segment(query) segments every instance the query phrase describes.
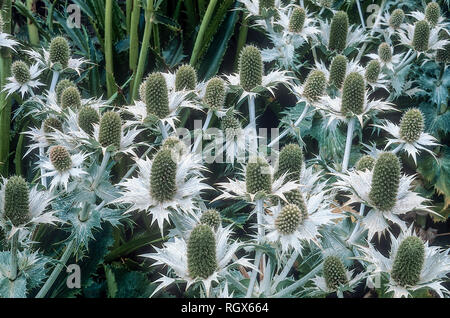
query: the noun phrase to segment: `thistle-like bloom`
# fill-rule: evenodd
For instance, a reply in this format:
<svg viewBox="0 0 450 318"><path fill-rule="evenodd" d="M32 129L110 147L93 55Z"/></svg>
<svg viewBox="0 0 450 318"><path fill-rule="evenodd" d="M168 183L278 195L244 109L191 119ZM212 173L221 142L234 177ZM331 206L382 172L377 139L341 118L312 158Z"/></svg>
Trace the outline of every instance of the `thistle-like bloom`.
<svg viewBox="0 0 450 318"><path fill-rule="evenodd" d="M155 247L156 253L145 254L140 256L152 259L156 261L152 266L159 265L169 266L169 274L173 272L174 275L163 276L154 282L160 283L152 295L176 282L187 282L186 290L192 285L196 283L200 283L204 286L206 294L209 298L212 281L219 282L219 279L225 277L230 269L239 265L252 268L252 266L247 259L242 257L232 262L233 255L242 247L238 241L230 242L231 229L231 225L225 228L219 227L215 232L207 225L197 225L190 233L187 239L174 237L174 241L165 243L162 249Z"/></svg>
<svg viewBox="0 0 450 318"><path fill-rule="evenodd" d="M401 228L406 229L406 224L398 217L411 211L417 211L433 213L424 203L428 200L414 192L410 191L412 181L414 180L414 176L401 175L400 170L400 164L398 159L393 153L381 153L378 157L373 170L360 171L356 170L350 171L346 174L336 173L340 180L335 184L339 189L350 192L347 204L356 203L362 203L371 208L367 214L362 220L362 224L368 231L368 237L370 241L376 233L379 236L387 230L389 226L388 221L398 224Z"/></svg>
<svg viewBox="0 0 450 318"><path fill-rule="evenodd" d="M420 153L423 149L433 156L435 156L432 150L428 149L427 147L439 145L436 138L429 134L424 132L424 117L422 113L419 109L414 108L409 110L403 115L399 125L396 125L388 121L381 125L373 125L386 131L393 136L393 138L389 138L385 148L387 149L391 144L394 145L396 144L403 145L401 150L406 151L413 159L416 164L416 155Z"/></svg>
<svg viewBox="0 0 450 318"><path fill-rule="evenodd" d="M367 169L370 170L372 170L375 164L376 160L375 158L369 155L364 155L358 160L355 166L355 169L361 171L363 171Z"/></svg>
<svg viewBox="0 0 450 318"><path fill-rule="evenodd" d="M117 203L123 203L131 205L126 212L131 212L136 210L145 211L152 216L152 222L157 221L162 235L164 221L169 222L169 216L173 213L193 213L195 201L199 199L201 192L211 187L202 182L203 178L201 172L206 169L201 165L201 156L186 152L181 154L176 151L171 151L172 148L163 146L156 154L152 160L148 159L136 159L138 176L127 179L118 185L122 188L121 195L117 200Z"/></svg>
<svg viewBox="0 0 450 318"><path fill-rule="evenodd" d="M338 54L333 58L328 69L323 62L316 62L316 68L325 74L329 85L334 85L336 88L341 89L343 85L345 79L350 73L356 72L362 74L364 73L364 69L358 63L353 60L348 61L346 57L340 54Z"/></svg>
<svg viewBox="0 0 450 318"><path fill-rule="evenodd" d="M50 191L61 184L66 191L70 178L79 178L88 173L81 167L84 161L89 154L83 153L70 154L68 150L62 146L58 145L50 148L48 157L43 157L39 162L39 167L45 169L46 173L42 177L52 177L52 181L50 183Z"/></svg>
<svg viewBox="0 0 450 318"><path fill-rule="evenodd" d="M205 224L211 227L212 229L217 230L222 223L221 215L220 214L217 210L213 209L208 209L202 213L200 219L200 223Z"/></svg>
<svg viewBox="0 0 450 318"><path fill-rule="evenodd" d="M376 27L375 31L385 35L385 40L391 44L391 38L399 29L404 27L405 14L403 10L399 8L397 8L390 13L388 12L381 16L380 24Z"/></svg>
<svg viewBox="0 0 450 318"><path fill-rule="evenodd" d="M179 91L182 90L195 90L195 89L197 85L197 75L195 69L191 66L186 64L179 67L176 72L175 81L175 90Z"/></svg>
<svg viewBox="0 0 450 318"><path fill-rule="evenodd" d="M202 100L203 106L209 110L214 112L219 118L226 114L223 110L224 105L227 91L226 85L224 80L219 77L214 77L208 81L206 87L200 92L199 96Z"/></svg>
<svg viewBox="0 0 450 318"><path fill-rule="evenodd" d="M374 278L380 275L387 275L388 281L383 288L386 288L386 292L393 292L392 296L396 298L412 296L414 292L420 289L433 289L441 298L446 296L450 293L442 284L450 270L450 262L449 249L445 250L437 246L428 246L428 243L423 242L414 232L414 228L412 224L409 229L401 232L397 238L392 234L390 234L391 248L387 258L382 254L369 242L367 247L359 246L359 248L362 253L361 260L372 265L368 267L371 271L370 276Z"/></svg>
<svg viewBox="0 0 450 318"><path fill-rule="evenodd" d="M21 176L13 176L8 179L2 178L2 182L0 185L0 227L7 232L7 238L11 238L19 229L26 229L28 225L41 223L52 224L60 220L53 215L56 211L44 212L52 199L51 195L49 191L38 191L38 186L36 185L30 189L27 182Z"/></svg>
<svg viewBox="0 0 450 318"><path fill-rule="evenodd" d="M17 91L21 93L22 99L26 93L34 94L33 89L43 85L38 79L43 70L39 69L39 65L36 63L29 67L25 62L21 61L15 61L11 66L11 70L12 76L7 78L8 82L3 89L9 95Z"/></svg>
<svg viewBox="0 0 450 318"><path fill-rule="evenodd" d="M415 11L410 14L416 21L420 21L425 20L429 23L430 27L440 30L446 28L448 33L448 28L450 24L446 19L444 15L441 14L441 8L437 2L429 2L424 11L425 12L419 11Z"/></svg>
<svg viewBox="0 0 450 318"><path fill-rule="evenodd" d="M302 85L298 85L294 84L292 87L293 92L299 100L307 102L310 105L316 106L320 100L320 98L324 95L327 82L326 74L322 70L314 69L310 71L310 72Z"/></svg>
<svg viewBox="0 0 450 318"><path fill-rule="evenodd" d="M273 30L273 26L275 18L273 17L276 13L276 9L281 7L281 0L239 0L240 3L244 4L243 8L247 13L246 17L255 20L255 26L261 26L265 30L269 32ZM269 19L269 23L267 23L267 19Z"/></svg>
<svg viewBox="0 0 450 318"><path fill-rule="evenodd" d="M384 42L379 45L378 49L377 54L371 53L366 56L374 60L377 60L382 68L386 68L391 71L393 72L394 70L394 66L398 65L400 63L402 56L403 58L404 53L397 54L393 54L392 50L391 45L385 42Z"/></svg>
<svg viewBox="0 0 450 318"><path fill-rule="evenodd" d="M60 98L60 102L62 109L66 109L70 108L76 110L80 108L81 108L81 96L79 91L77 87L73 86L72 86L65 88L62 92Z"/></svg>

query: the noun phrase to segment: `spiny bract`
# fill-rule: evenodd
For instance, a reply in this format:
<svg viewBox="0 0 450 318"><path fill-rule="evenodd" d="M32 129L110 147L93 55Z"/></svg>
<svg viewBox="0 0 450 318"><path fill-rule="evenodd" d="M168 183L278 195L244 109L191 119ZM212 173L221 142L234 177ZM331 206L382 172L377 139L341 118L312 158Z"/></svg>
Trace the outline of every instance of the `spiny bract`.
<svg viewBox="0 0 450 318"><path fill-rule="evenodd" d="M399 186L401 167L398 157L394 154L389 152L380 154L375 163L373 170L373 174L370 193L369 192L369 197L375 207L382 211L387 211L391 209L395 206Z"/></svg>
<svg viewBox="0 0 450 318"><path fill-rule="evenodd" d="M419 282L422 269L424 263L425 251L424 244L421 239L415 236L408 236L400 244L394 259L391 275L393 280L402 286L414 286Z"/></svg>
<svg viewBox="0 0 450 318"><path fill-rule="evenodd" d="M72 86L65 88L61 96L61 107L65 109L71 108L71 109L75 110L81 107L81 96L79 90L75 86Z"/></svg>
<svg viewBox="0 0 450 318"><path fill-rule="evenodd" d="M120 148L121 134L121 119L119 114L113 111L105 112L101 118L99 132L99 141L103 148L104 147L114 146L118 149Z"/></svg>
<svg viewBox="0 0 450 318"><path fill-rule="evenodd" d="M72 161L69 153L65 147L59 145L51 147L49 153L50 160L53 165L57 171L62 172L64 172L70 169L72 165Z"/></svg>
<svg viewBox="0 0 450 318"><path fill-rule="evenodd" d="M60 103L61 103L61 98L62 94L66 88L71 87L76 87L75 83L70 80L66 79L62 79L64 80L59 81L56 87L56 92L57 102Z"/></svg>
<svg viewBox="0 0 450 318"><path fill-rule="evenodd" d="M278 161L278 165L277 170L274 177L276 179L280 177L284 174L286 174L285 180L287 181L294 180L298 180L300 177L303 161L303 154L302 150L298 144L289 144L284 146L279 155Z"/></svg>
<svg viewBox="0 0 450 318"><path fill-rule="evenodd" d="M413 142L418 140L424 129L424 118L421 111L419 109L413 108L404 113L400 122L400 134L401 138L408 142Z"/></svg>
<svg viewBox="0 0 450 318"><path fill-rule="evenodd" d="M192 66L188 65L183 65L178 68L176 72L175 87L176 91L179 91L184 89L187 90L194 90L197 84L197 75L195 70Z"/></svg>
<svg viewBox="0 0 450 318"><path fill-rule="evenodd" d="M78 124L83 131L90 135L92 134L94 129L93 125L95 122L95 124L99 123L100 119L100 117L97 111L92 107L88 105L82 107L79 112L78 115Z"/></svg>
<svg viewBox="0 0 450 318"><path fill-rule="evenodd" d="M45 133L52 133L56 130L62 131L62 123L58 118L54 117L47 117L49 118L45 119L43 127Z"/></svg>
<svg viewBox="0 0 450 318"><path fill-rule="evenodd" d="M401 9L395 9L391 14L390 18L389 19L389 25L394 29L398 29L403 22L405 17L405 14L403 10Z"/></svg>
<svg viewBox="0 0 450 318"><path fill-rule="evenodd" d="M302 31L305 21L306 17L306 13L304 9L299 7L295 7L292 13L289 23L289 31L295 33L299 33Z"/></svg>
<svg viewBox="0 0 450 318"><path fill-rule="evenodd" d="M348 61L346 57L342 55L336 55L333 59L331 63L330 70L329 79L329 83L335 86L339 89L341 88L345 78L347 67L347 65Z"/></svg>
<svg viewBox="0 0 450 318"><path fill-rule="evenodd" d="M153 198L159 202L169 201L169 200L173 199L177 189L176 186L176 179L177 165L173 158L171 149L163 148L158 151L153 160L153 163L151 168L150 187L150 193Z"/></svg>
<svg viewBox="0 0 450 318"><path fill-rule="evenodd" d="M418 21L415 25L413 38L412 45L415 50L419 52L424 52L428 50L428 45L430 33L430 27L428 22L424 20L420 21Z"/></svg>
<svg viewBox="0 0 450 318"><path fill-rule="evenodd" d="M348 282L347 276L346 274L346 270L340 258L336 256L329 256L325 258L323 265L323 271L325 282L327 286L330 290L336 290L339 286Z"/></svg>
<svg viewBox="0 0 450 318"><path fill-rule="evenodd" d="M187 245L187 255L189 276L193 279L197 278L206 279L214 273L218 266L216 256L216 244L213 231L209 225L200 224L193 229L189 237Z"/></svg>
<svg viewBox="0 0 450 318"><path fill-rule="evenodd" d="M379 75L381 70L381 68L380 64L378 60L373 60L369 62L370 63L366 66L365 77L368 83L376 83L378 80Z"/></svg>
<svg viewBox="0 0 450 318"><path fill-rule="evenodd" d="M272 177L270 173L270 168L268 162L264 158L260 157L253 158L252 157L249 161L247 165L246 172L246 187L247 193L255 194L261 191L265 192L266 194L271 192L272 182Z"/></svg>
<svg viewBox="0 0 450 318"><path fill-rule="evenodd" d="M326 85L326 77L324 73L322 71L318 70L312 70L308 75L306 79L303 94L309 101L316 101L321 97L324 92Z"/></svg>
<svg viewBox="0 0 450 318"><path fill-rule="evenodd" d="M375 164L376 160L376 159L368 155L364 155L364 156L360 158L356 164L356 170L363 171L367 169L370 170L372 170Z"/></svg>
<svg viewBox="0 0 450 318"><path fill-rule="evenodd" d="M30 70L28 66L25 62L21 61L15 61L11 66L11 72L16 81L21 85L25 84L26 83L30 80L31 76L30 74Z"/></svg>
<svg viewBox="0 0 450 318"><path fill-rule="evenodd" d="M344 115L349 116L353 115L358 115L362 113L364 109L365 95L365 84L364 77L360 74L356 72L353 72L348 75L344 81L342 97L341 111Z"/></svg>
<svg viewBox="0 0 450 318"><path fill-rule="evenodd" d="M332 50L340 51L344 50L346 46L347 36L349 25L348 16L346 12L342 11L337 11L334 16L331 23L329 39L329 49Z"/></svg>
<svg viewBox="0 0 450 318"><path fill-rule="evenodd" d="M205 211L201 215L200 219L200 223L207 225L208 225L215 230L221 225L221 216L219 212L217 210L213 209L209 209Z"/></svg>
<svg viewBox="0 0 450 318"><path fill-rule="evenodd" d="M275 225L277 229L281 234L286 235L292 234L298 227L302 223L303 219L302 218L302 214L298 206L294 204L290 204L284 206L278 215L275 221Z"/></svg>
<svg viewBox="0 0 450 318"><path fill-rule="evenodd" d="M160 72L156 72L149 75L146 80L145 89L145 99L144 101L146 105L148 114L152 114L161 119L166 117L170 114L169 105L169 101L167 84L165 78Z"/></svg>
<svg viewBox="0 0 450 318"><path fill-rule="evenodd" d="M286 199L289 204L295 204L300 210L302 217L303 220L307 218L308 218L308 212L306 204L302 193L300 190L295 189L288 192L284 193Z"/></svg>
<svg viewBox="0 0 450 318"><path fill-rule="evenodd" d="M441 14L440 11L440 7L438 3L436 2L431 2L426 6L425 13L425 18L430 24L430 25L434 27L438 22Z"/></svg>
<svg viewBox="0 0 450 318"><path fill-rule="evenodd" d="M392 54L391 47L385 42L384 42L380 44L378 48L378 55L381 61L385 62L386 63L390 62L392 59Z"/></svg>
<svg viewBox="0 0 450 318"><path fill-rule="evenodd" d="M4 217L10 220L14 226L18 227L23 225L27 223L31 220L31 215L29 209L29 194L28 185L26 181L20 176L12 176L6 183L4 197Z"/></svg>
<svg viewBox="0 0 450 318"><path fill-rule="evenodd" d="M214 77L208 81L205 92L204 101L207 106L212 110L219 110L223 107L225 100L225 85L224 80L218 77Z"/></svg>
<svg viewBox="0 0 450 318"><path fill-rule="evenodd" d="M52 39L49 50L50 61L55 64L58 63L63 69L67 67L70 56L70 49L68 41L63 37L59 36Z"/></svg>
<svg viewBox="0 0 450 318"><path fill-rule="evenodd" d="M242 49L239 61L240 79L240 83L242 87L245 91L249 91L262 84L263 69L263 65L260 50L256 47L252 45L248 45Z"/></svg>

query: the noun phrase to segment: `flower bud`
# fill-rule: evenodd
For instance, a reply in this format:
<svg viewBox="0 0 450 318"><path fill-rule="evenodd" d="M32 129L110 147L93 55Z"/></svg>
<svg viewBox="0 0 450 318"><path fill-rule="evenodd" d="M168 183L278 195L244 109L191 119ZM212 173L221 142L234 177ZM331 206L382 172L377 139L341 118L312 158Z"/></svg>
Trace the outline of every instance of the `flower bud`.
<svg viewBox="0 0 450 318"><path fill-rule="evenodd" d="M381 67L379 61L377 60L373 60L369 62L369 63L366 67L365 75L365 79L370 83L375 83L378 81L379 75L381 71Z"/></svg>
<svg viewBox="0 0 450 318"><path fill-rule="evenodd" d="M101 118L99 132L99 141L103 148L104 147L114 146L118 149L120 148L121 134L121 119L119 115L113 111L107 111Z"/></svg>
<svg viewBox="0 0 450 318"><path fill-rule="evenodd" d="M168 89L166 81L163 75L158 72L156 72L149 75L146 81L145 88L145 101L147 108L147 113L152 114L162 119L168 116L170 112L169 107Z"/></svg>
<svg viewBox="0 0 450 318"><path fill-rule="evenodd" d="M158 151L153 160L151 169L150 186L150 192L151 196L159 202L169 201L169 200L173 199L177 189L176 186L176 179L177 165L174 161L172 157L172 150L164 147Z"/></svg>
<svg viewBox="0 0 450 318"><path fill-rule="evenodd" d="M302 31L305 21L306 17L306 13L304 9L299 7L295 7L293 10L289 23L289 31L295 33L299 33Z"/></svg>
<svg viewBox="0 0 450 318"><path fill-rule="evenodd" d="M30 74L30 70L28 66L25 62L21 61L15 61L11 66L11 72L15 80L21 85L22 85L30 81L31 76Z"/></svg>
<svg viewBox="0 0 450 318"><path fill-rule="evenodd" d="M336 88L340 89L341 88L345 78L347 68L347 64L348 62L346 57L342 55L336 55L331 62L329 80L330 84L333 84Z"/></svg>
<svg viewBox="0 0 450 318"><path fill-rule="evenodd" d="M76 85L71 81L67 79L62 79L64 80L59 81L56 87L56 92L57 102L60 103L61 103L61 98L62 94L66 88L72 87L76 87Z"/></svg>
<svg viewBox="0 0 450 318"><path fill-rule="evenodd" d="M414 108L407 111L402 117L400 124L400 137L404 140L411 143L418 140L420 136L424 130L424 119L422 114L419 109Z"/></svg>
<svg viewBox="0 0 450 318"><path fill-rule="evenodd" d="M226 94L224 81L218 77L214 77L208 81L206 88L204 99L205 104L212 110L219 110L223 107L225 100L225 94Z"/></svg>
<svg viewBox="0 0 450 318"><path fill-rule="evenodd" d="M298 206L293 204L289 204L284 206L281 211L277 217L275 221L275 225L277 229L280 233L284 235L288 235L294 233L295 231L303 221L301 212Z"/></svg>
<svg viewBox="0 0 450 318"><path fill-rule="evenodd" d="M10 220L13 225L17 227L21 226L29 222L32 218L31 214L29 210L29 192L27 182L20 176L13 176L6 182L4 196L4 217Z"/></svg>
<svg viewBox="0 0 450 318"><path fill-rule="evenodd" d="M195 70L192 66L188 65L183 65L178 68L178 69L176 73L175 86L176 91L179 91L184 89L187 90L194 90L197 84L197 75Z"/></svg>
<svg viewBox="0 0 450 318"><path fill-rule="evenodd" d="M78 124L82 130L86 132L87 134L92 135L94 129L93 126L94 122L95 124L99 123L100 119L98 112L93 108L87 105L83 107L79 110L78 117Z"/></svg>
<svg viewBox="0 0 450 318"><path fill-rule="evenodd" d="M56 130L62 131L62 123L58 118L54 117L48 117L44 122L44 127L43 125L44 133L52 133Z"/></svg>
<svg viewBox="0 0 450 318"><path fill-rule="evenodd" d="M329 256L325 258L323 265L323 271L325 282L328 288L332 290L336 290L339 286L348 282L345 268L342 262L339 257L333 256Z"/></svg>
<svg viewBox="0 0 450 318"><path fill-rule="evenodd" d="M189 237L187 245L187 255L189 276L193 279L198 278L205 279L209 277L214 273L218 266L216 256L216 244L213 231L209 225L200 224L193 229Z"/></svg>
<svg viewBox="0 0 450 318"><path fill-rule="evenodd" d="M415 50L419 52L424 52L428 50L428 45L430 33L430 27L427 21L423 20L415 23L414 33L413 38L412 45Z"/></svg>
<svg viewBox="0 0 450 318"><path fill-rule="evenodd" d="M365 169L372 170L373 169L376 161L375 158L372 157L368 155L365 155L361 157L356 164L356 170L362 171L367 170Z"/></svg>
<svg viewBox="0 0 450 318"><path fill-rule="evenodd" d="M403 22L405 17L404 11L401 9L395 9L392 13L389 20L389 25L394 29L398 29Z"/></svg>
<svg viewBox="0 0 450 318"><path fill-rule="evenodd" d="M263 65L260 51L256 47L251 45L247 45L242 51L240 55L239 63L240 77L240 83L245 91L249 91L262 84L263 69Z"/></svg>
<svg viewBox="0 0 450 318"><path fill-rule="evenodd" d="M308 212L306 204L304 200L303 195L300 191L300 190L295 189L285 193L284 194L284 195L288 203L296 205L300 210L302 217L303 220L307 218L308 218Z"/></svg>
<svg viewBox="0 0 450 318"><path fill-rule="evenodd" d="M268 163L265 159L261 157L255 158L250 158L246 170L246 187L247 193L255 194L261 191L267 193L271 193L272 182L272 178L270 172L270 168Z"/></svg>
<svg viewBox="0 0 450 318"><path fill-rule="evenodd" d="M301 149L298 144L289 144L284 146L280 153L278 160L278 167L274 177L277 179L281 177L282 175L286 173L285 181L291 181L298 180L300 177L303 161L303 153Z"/></svg>
<svg viewBox="0 0 450 318"><path fill-rule="evenodd" d="M79 109L81 106L81 96L79 90L75 86L71 86L63 90L61 97L61 107L64 109L70 108L73 110Z"/></svg>
<svg viewBox="0 0 450 318"><path fill-rule="evenodd" d="M425 18L429 23L432 27L436 26L439 20L441 13L439 4L436 2L431 2L426 6L425 13Z"/></svg>
<svg viewBox="0 0 450 318"><path fill-rule="evenodd" d="M50 160L53 165L57 171L62 172L64 172L70 169L72 165L72 160L70 155L66 148L62 146L58 145L50 148L49 154Z"/></svg>
<svg viewBox="0 0 450 318"><path fill-rule="evenodd" d="M347 40L347 36L349 25L348 16L346 12L342 11L337 11L334 16L331 23L329 39L329 49L332 50L341 51L345 49Z"/></svg>
<svg viewBox="0 0 450 318"><path fill-rule="evenodd" d="M58 36L58 37L53 38L50 44L49 54L50 58L50 61L55 64L58 62L63 69L67 67L70 56L70 50L68 41L63 37L62 36Z"/></svg>
<svg viewBox="0 0 450 318"><path fill-rule="evenodd" d="M447 40L448 42L447 44L442 47L442 49L438 49L436 52L436 62L449 63L450 61L450 34L446 32L447 31L443 29L439 31L438 36L438 40Z"/></svg>
<svg viewBox="0 0 450 318"><path fill-rule="evenodd" d="M392 54L391 47L385 42L384 42L380 44L378 48L378 55L381 61L385 62L386 63L390 62L392 59Z"/></svg>
<svg viewBox="0 0 450 318"><path fill-rule="evenodd" d="M394 259L391 275L393 280L402 286L415 286L420 280L421 272L423 267L425 256L425 251L424 244L420 238L413 236L408 236L400 244Z"/></svg>
<svg viewBox="0 0 450 318"><path fill-rule="evenodd" d="M210 209L203 212L200 218L200 223L204 224L209 226L215 230L221 225L221 216L219 212L214 209Z"/></svg>
<svg viewBox="0 0 450 318"><path fill-rule="evenodd" d="M353 72L348 75L344 81L342 97L341 112L347 116L358 115L362 113L364 109L365 95L365 84L364 77L360 74L356 72Z"/></svg>
<svg viewBox="0 0 450 318"><path fill-rule="evenodd" d="M308 75L305 81L303 95L310 101L316 101L323 95L326 85L326 77L324 73L322 71L318 70L312 70Z"/></svg>

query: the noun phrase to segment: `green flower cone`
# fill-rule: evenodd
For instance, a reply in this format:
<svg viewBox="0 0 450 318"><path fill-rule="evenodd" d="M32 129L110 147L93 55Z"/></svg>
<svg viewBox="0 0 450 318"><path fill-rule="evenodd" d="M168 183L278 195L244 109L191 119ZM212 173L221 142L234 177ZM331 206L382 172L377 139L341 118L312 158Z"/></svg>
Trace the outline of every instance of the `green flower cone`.
<svg viewBox="0 0 450 318"><path fill-rule="evenodd" d="M216 244L213 231L209 225L200 224L193 229L188 240L187 249L188 269L190 278L198 278L205 279L213 274L218 266L216 258Z"/></svg>
<svg viewBox="0 0 450 318"><path fill-rule="evenodd" d="M420 238L413 236L411 236L404 239L399 246L395 257L391 275L393 280L402 286L415 286L420 280L420 276L424 262L425 252L424 244Z"/></svg>

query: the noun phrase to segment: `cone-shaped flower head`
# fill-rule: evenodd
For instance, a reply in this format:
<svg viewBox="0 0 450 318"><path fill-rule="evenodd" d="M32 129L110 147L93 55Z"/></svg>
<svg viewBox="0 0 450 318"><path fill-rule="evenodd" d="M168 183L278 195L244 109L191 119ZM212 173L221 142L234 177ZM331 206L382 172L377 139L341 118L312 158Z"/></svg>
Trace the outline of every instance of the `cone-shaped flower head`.
<svg viewBox="0 0 450 318"><path fill-rule="evenodd" d="M30 70L27 64L23 61L18 60L20 61L15 61L11 66L11 72L13 76L19 84L23 85L29 81L31 77L30 72Z"/></svg>
<svg viewBox="0 0 450 318"><path fill-rule="evenodd" d="M264 158L260 157L250 158L249 162L246 169L246 188L247 192L251 194L255 194L261 191L267 193L271 193L272 181L272 177L270 173L270 168L268 162Z"/></svg>
<svg viewBox="0 0 450 318"><path fill-rule="evenodd" d="M53 63L59 63L60 65L63 69L67 67L70 56L70 50L68 41L63 37L62 36L58 36L58 37L53 38L50 44L50 50L49 48L50 56L50 61Z"/></svg>
<svg viewBox="0 0 450 318"><path fill-rule="evenodd" d="M275 221L275 225L279 232L285 235L291 234L296 230L303 220L301 211L297 205L293 204L289 204L284 206L281 211L277 217Z"/></svg>
<svg viewBox="0 0 450 318"><path fill-rule="evenodd" d="M389 152L380 154L375 163L373 170L373 174L371 188L369 195L369 197L375 207L382 211L386 211L392 209L395 205L399 186L401 167L398 157L394 154Z"/></svg>
<svg viewBox="0 0 450 318"><path fill-rule="evenodd" d="M356 170L362 171L367 170L365 169L372 170L373 169L376 161L375 158L372 157L368 155L364 155L364 156L360 158L356 164Z"/></svg>
<svg viewBox="0 0 450 318"><path fill-rule="evenodd" d="M384 42L380 44L378 48L378 55L381 61L385 62L386 63L390 62L392 59L392 54L391 47L385 42Z"/></svg>
<svg viewBox="0 0 450 318"><path fill-rule="evenodd" d="M148 114L152 114L156 116L161 119L169 115L170 111L169 109L169 105L168 90L166 81L163 75L159 71L151 74L147 77L145 87L145 99L144 101L147 107Z"/></svg>
<svg viewBox="0 0 450 318"><path fill-rule="evenodd" d="M94 129L93 126L94 122L95 124L99 123L100 119L98 112L95 109L90 106L86 105L86 106L82 107L79 112L78 115L78 123L81 129L90 135L92 134Z"/></svg>
<svg viewBox="0 0 450 318"><path fill-rule="evenodd" d="M346 12L342 11L337 11L332 19L329 38L329 50L343 51L346 46L347 36L349 25L348 16Z"/></svg>
<svg viewBox="0 0 450 318"><path fill-rule="evenodd" d="M348 62L346 57L342 55L336 55L331 62L329 79L329 83L334 85L335 86L339 89L341 88L345 78L347 66Z"/></svg>
<svg viewBox="0 0 450 318"><path fill-rule="evenodd" d="M194 279L198 277L203 279L207 278L214 273L218 265L216 257L216 246L215 237L213 231L209 225L200 224L193 229L189 237L187 247L187 255L189 276Z"/></svg>
<svg viewBox="0 0 450 318"><path fill-rule="evenodd" d="M72 86L65 88L61 96L61 107L65 109L69 108L73 109L77 109L81 107L81 96L79 91L77 87L73 86Z"/></svg>
<svg viewBox="0 0 450 318"><path fill-rule="evenodd" d="M259 3L259 14L262 15L264 10L266 10L273 9L275 5L275 0L260 0Z"/></svg>
<svg viewBox="0 0 450 318"><path fill-rule="evenodd" d="M44 128L43 128L45 133L51 133L55 131L56 130L62 131L62 123L58 118L54 117L48 117L44 122Z"/></svg>
<svg viewBox="0 0 450 318"><path fill-rule="evenodd" d="M99 135L99 142L103 147L114 146L117 148L120 148L121 134L121 119L119 114L113 111L109 111L102 115L100 122Z"/></svg>
<svg viewBox="0 0 450 318"><path fill-rule="evenodd" d="M426 6L425 13L425 18L430 24L433 27L437 24L441 14L439 4L436 2L431 2Z"/></svg>
<svg viewBox="0 0 450 318"><path fill-rule="evenodd" d="M153 198L160 202L171 200L174 196L177 190L176 185L176 177L177 165L172 156L173 153L171 149L164 147L158 151L153 160L153 163L151 168L150 187L150 193Z"/></svg>
<svg viewBox="0 0 450 318"><path fill-rule="evenodd" d="M365 73L365 77L368 83L376 83L378 79L381 69L381 68L380 64L378 60L373 60L369 62L369 63L366 67Z"/></svg>
<svg viewBox="0 0 450 318"><path fill-rule="evenodd" d="M222 129L226 131L228 129L240 129L241 127L239 120L234 116L231 114L227 114L227 115L223 117L221 122L222 128Z"/></svg>
<svg viewBox="0 0 450 318"><path fill-rule="evenodd" d="M325 258L323 265L323 271L325 282L328 288L332 290L336 290L341 284L346 284L348 280L347 279L345 267L339 257L335 256L329 256Z"/></svg>
<svg viewBox="0 0 450 318"><path fill-rule="evenodd" d="M311 101L316 101L321 97L324 92L326 85L326 77L324 73L322 71L318 70L312 70L308 75L305 82L304 89L303 93L306 98Z"/></svg>
<svg viewBox="0 0 450 318"><path fill-rule="evenodd" d="M179 67L176 72L175 87L176 91L179 91L184 89L187 90L194 90L197 84L197 75L195 69L191 66L187 64Z"/></svg>
<svg viewBox="0 0 450 318"><path fill-rule="evenodd" d="M302 150L298 144L287 144L281 151L279 155L278 164L278 168L275 174L275 179L280 177L286 173L286 181L293 180L299 180L303 162L303 154Z"/></svg>
<svg viewBox="0 0 450 318"><path fill-rule="evenodd" d="M221 225L221 216L219 212L217 210L213 209L209 209L205 211L201 215L200 219L200 223L207 225L208 225L215 230Z"/></svg>
<svg viewBox="0 0 450 318"><path fill-rule="evenodd" d="M64 172L70 169L72 165L72 162L71 157L69 153L65 147L59 145L51 147L49 153L50 160L53 165L57 171L62 172Z"/></svg>
<svg viewBox="0 0 450 318"><path fill-rule="evenodd" d="M299 7L295 7L293 11L289 22L289 31L296 33L300 33L302 31L306 17L306 13L304 9Z"/></svg>
<svg viewBox="0 0 450 318"><path fill-rule="evenodd" d="M436 62L450 63L450 34L447 33L446 30L443 29L439 31L438 35L438 39L441 40L445 40L449 41L442 49L438 49L436 52Z"/></svg>
<svg viewBox="0 0 450 318"><path fill-rule="evenodd" d="M226 93L224 80L218 77L214 77L208 81L206 88L204 99L205 104L212 110L219 110L223 107L225 100L225 95Z"/></svg>
<svg viewBox="0 0 450 318"><path fill-rule="evenodd" d="M362 113L364 108L365 92L365 84L364 77L360 74L356 72L352 72L346 77L344 81L342 97L341 112L349 115L352 113L358 115Z"/></svg>
<svg viewBox="0 0 450 318"><path fill-rule="evenodd" d="M302 217L303 220L307 218L308 218L308 212L306 204L304 200L303 195L300 191L300 190L295 189L285 193L284 194L286 199L289 204L293 204L297 206L300 210Z"/></svg>
<svg viewBox="0 0 450 318"><path fill-rule="evenodd" d="M66 88L71 87L76 87L75 83L67 79L62 79L64 80L59 81L56 87L56 94L57 100L60 104L62 94Z"/></svg>
<svg viewBox="0 0 450 318"><path fill-rule="evenodd" d="M320 0L319 3L322 6L327 8L331 8L332 4L333 6L334 0Z"/></svg>
<svg viewBox="0 0 450 318"><path fill-rule="evenodd" d="M20 176L12 176L7 182L5 187L4 208L4 217L10 220L14 226L18 227L27 223L31 220L31 215L29 209L29 192L27 182Z"/></svg>
<svg viewBox="0 0 450 318"><path fill-rule="evenodd" d="M263 68L263 64L260 51L258 48L252 45L248 45L243 48L241 53L239 62L240 78L240 83L245 91L249 91L262 84Z"/></svg>
<svg viewBox="0 0 450 318"><path fill-rule="evenodd" d="M405 17L405 14L403 10L401 9L395 9L391 14L389 21L389 25L394 29L398 29L403 22Z"/></svg>
<svg viewBox="0 0 450 318"><path fill-rule="evenodd" d="M414 108L407 111L402 117L400 124L400 137L408 142L413 142L419 139L420 136L424 129L424 119L422 114L419 109Z"/></svg>
<svg viewBox="0 0 450 318"><path fill-rule="evenodd" d="M391 274L393 280L402 286L414 286L419 282L425 256L425 251L424 244L421 239L415 236L409 236L402 241L399 246L395 257Z"/></svg>
<svg viewBox="0 0 450 318"><path fill-rule="evenodd" d="M428 22L424 20L420 21L416 21L415 25L413 38L412 45L415 50L419 52L423 52L428 50L428 45L430 33L430 27Z"/></svg>

